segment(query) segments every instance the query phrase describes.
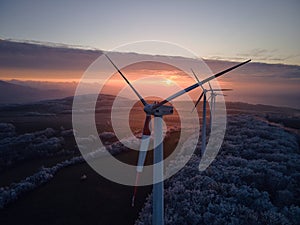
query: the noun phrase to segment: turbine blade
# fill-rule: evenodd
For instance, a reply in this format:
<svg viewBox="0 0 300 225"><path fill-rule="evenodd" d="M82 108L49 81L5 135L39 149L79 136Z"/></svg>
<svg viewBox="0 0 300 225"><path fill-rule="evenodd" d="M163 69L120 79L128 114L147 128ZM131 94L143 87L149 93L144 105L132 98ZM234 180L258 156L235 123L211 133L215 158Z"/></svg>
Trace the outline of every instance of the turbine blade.
<svg viewBox="0 0 300 225"><path fill-rule="evenodd" d="M132 200L131 206L134 207L136 194L137 192L137 188L138 186L137 185L139 181L139 177L140 173L137 173L136 176L135 184L134 191L133 195Z"/></svg>
<svg viewBox="0 0 300 225"><path fill-rule="evenodd" d="M131 84L125 76L113 62L106 54L104 54L106 57L108 59L118 72L123 78L130 87L135 93L138 97L144 106L147 105L148 105L148 104L137 91Z"/></svg>
<svg viewBox="0 0 300 225"><path fill-rule="evenodd" d="M198 83L200 83L200 80L199 79L196 75L192 69L191 70ZM202 85L200 85L203 91L205 91L205 90Z"/></svg>
<svg viewBox="0 0 300 225"><path fill-rule="evenodd" d="M209 81L208 83L211 91L213 92L213 91L212 87Z"/></svg>
<svg viewBox="0 0 300 225"><path fill-rule="evenodd" d="M145 121L142 135L140 148L139 153L139 155L137 167L137 172L142 172L145 160L149 145L150 141L150 138L151 132L149 128L150 121L151 119L151 115L147 115Z"/></svg>
<svg viewBox="0 0 300 225"><path fill-rule="evenodd" d="M200 83L200 81L194 72L192 68L191 70L198 83Z"/></svg>
<svg viewBox="0 0 300 225"><path fill-rule="evenodd" d="M234 89L213 89L213 91L232 91Z"/></svg>
<svg viewBox="0 0 300 225"><path fill-rule="evenodd" d="M153 109L157 108L178 97L192 90L205 83L209 82L209 81L218 77L224 74L241 66L251 61L251 59L250 59L246 61L229 68L216 74L205 79L199 83L194 84L176 93L162 101L152 107Z"/></svg>
<svg viewBox="0 0 300 225"><path fill-rule="evenodd" d="M205 83L209 81L225 74L226 73L230 72L230 71L235 69L251 61L251 59L250 59L246 61L236 65L220 72L202 81L202 83Z"/></svg>
<svg viewBox="0 0 300 225"><path fill-rule="evenodd" d="M195 105L192 111L192 113L197 106L202 98L204 94L204 92L202 92L195 104Z"/></svg>
<svg viewBox="0 0 300 225"><path fill-rule="evenodd" d="M134 207L135 199L137 191L138 184L140 175L142 173L146 157L150 141L150 138L151 132L149 128L150 121L152 116L147 114L144 125L143 130L141 141L141 143L139 153L138 162L136 170L137 171L136 176L134 191L132 199L132 207Z"/></svg>

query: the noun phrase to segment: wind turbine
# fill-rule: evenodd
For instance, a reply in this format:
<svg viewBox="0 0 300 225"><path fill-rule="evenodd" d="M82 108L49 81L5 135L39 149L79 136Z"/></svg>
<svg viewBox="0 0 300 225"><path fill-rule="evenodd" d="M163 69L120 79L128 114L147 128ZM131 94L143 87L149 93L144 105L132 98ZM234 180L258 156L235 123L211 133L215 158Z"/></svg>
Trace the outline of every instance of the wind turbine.
<svg viewBox="0 0 300 225"><path fill-rule="evenodd" d="M217 92L224 91L232 91L232 89L213 89L210 83L211 82L208 82L210 89L210 96L207 100L211 99L210 100L210 130L212 126L212 122L215 115L215 110L216 98L218 95L222 96L226 96L223 94L221 94Z"/></svg>
<svg viewBox="0 0 300 225"><path fill-rule="evenodd" d="M194 107L192 111L195 109L203 97L203 110L202 119L201 142L201 156L204 154L206 146L206 107L207 101L210 98L211 98L210 111L210 129L211 127L212 117L214 108L212 106L212 101L216 99L211 97L213 96L212 95L216 96L217 94L213 92L216 91L229 91L233 89L212 89L210 82L208 82L210 89L210 90L205 89L196 75L192 69L191 68L192 73L202 89L202 93L201 94L197 100ZM207 99L207 97L206 95L209 90L211 93L210 97Z"/></svg>
<svg viewBox="0 0 300 225"><path fill-rule="evenodd" d="M153 185L153 219L152 223L155 225L164 225L164 208L163 185L163 123L162 119L164 115L168 115L173 114L173 106L169 106L165 105L165 104L178 97L196 88L201 85L226 73L234 69L247 63L252 60L246 61L209 77L200 82L198 82L174 94L164 100L160 102L155 102L151 104L147 103L134 87L131 84L124 75L108 56L105 54L106 57L119 73L137 96L141 102L144 106L144 111L146 115L142 136L137 167L136 170L137 171L135 188L133 197L132 202L134 204L135 195L140 174L142 173L147 151L149 146L151 131L150 133L149 124L152 116L154 116L154 151L153 180L154 184Z"/></svg>

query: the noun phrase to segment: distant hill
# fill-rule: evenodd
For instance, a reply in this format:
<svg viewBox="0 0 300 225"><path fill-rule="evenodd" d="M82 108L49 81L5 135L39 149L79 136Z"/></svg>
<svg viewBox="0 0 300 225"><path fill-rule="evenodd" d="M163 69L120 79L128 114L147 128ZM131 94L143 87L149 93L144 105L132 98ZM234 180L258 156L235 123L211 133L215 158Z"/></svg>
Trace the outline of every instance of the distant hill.
<svg viewBox="0 0 300 225"><path fill-rule="evenodd" d="M0 104L24 103L28 103L47 99L61 98L63 96L68 96L68 93L58 89L47 90L43 90L26 86L11 83L3 81L0 80Z"/></svg>

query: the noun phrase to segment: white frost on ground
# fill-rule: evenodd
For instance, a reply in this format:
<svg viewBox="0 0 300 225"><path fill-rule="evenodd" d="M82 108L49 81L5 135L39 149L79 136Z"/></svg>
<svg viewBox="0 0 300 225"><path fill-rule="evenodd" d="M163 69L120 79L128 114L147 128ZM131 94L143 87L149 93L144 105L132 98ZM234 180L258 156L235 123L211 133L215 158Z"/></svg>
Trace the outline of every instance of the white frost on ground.
<svg viewBox="0 0 300 225"><path fill-rule="evenodd" d="M21 196L27 192L35 189L51 180L59 170L72 165L84 162L84 158L90 160L94 160L105 156L110 153L110 154L114 155L118 154L123 151L129 151L121 142L116 142L106 147L107 151L106 152L105 147L98 149L83 156L77 156L59 163L52 167L48 168L42 168L41 170L34 174L17 183L13 183L6 187L0 187L0 209L5 207L8 204L17 200ZM39 151L39 149L47 149L50 151L57 148L58 138L54 137L50 137L49 139L39 140L37 145L35 145L35 151ZM50 130L46 130L41 132L36 132L33 134L26 134L21 136L21 138L18 138L18 143L21 141L25 143L35 141L35 136L34 134L38 133L40 134L51 133ZM121 141L128 142L138 145L138 141L134 138L128 138ZM95 137L90 137L87 141L93 141Z"/></svg>
<svg viewBox="0 0 300 225"><path fill-rule="evenodd" d="M21 161L41 157L46 157L56 155L65 151L63 151L64 142L65 144L64 138L57 134L55 130L51 128L47 128L43 130L34 132L17 135L15 131L15 127L11 124L7 123L0 123L0 136L3 138L0 138L0 169L10 166Z"/></svg>
<svg viewBox="0 0 300 225"><path fill-rule="evenodd" d="M8 187L1 187L0 190L0 208L2 208L9 203L10 203L17 200L21 195L38 187L42 185L52 179L57 172L63 168L71 165L83 162L83 158L81 157L75 157L70 160L66 160L50 168L43 168L38 172L32 175L17 183L13 183Z"/></svg>
<svg viewBox="0 0 300 225"><path fill-rule="evenodd" d="M198 172L200 158L196 153L186 166L178 173L165 182L165 225L202 224L237 224L273 224L299 224L300 218L300 194L299 190L300 180L300 162L299 147L295 137L279 128L274 127L251 116L246 115L230 116L228 120L228 127L223 145L217 157L210 167L205 172ZM150 195L136 222L136 225L145 225L152 224L152 196ZM178 157L179 161L184 159Z"/></svg>

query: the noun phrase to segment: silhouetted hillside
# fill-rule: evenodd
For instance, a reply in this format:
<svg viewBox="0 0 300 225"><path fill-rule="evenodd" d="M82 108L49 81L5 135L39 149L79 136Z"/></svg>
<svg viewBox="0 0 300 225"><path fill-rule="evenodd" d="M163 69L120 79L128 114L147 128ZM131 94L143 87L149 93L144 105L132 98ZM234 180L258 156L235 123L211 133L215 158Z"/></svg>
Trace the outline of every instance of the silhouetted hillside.
<svg viewBox="0 0 300 225"><path fill-rule="evenodd" d="M63 96L68 96L68 93L61 90L54 89L50 90L43 90L26 86L18 85L3 81L0 80L0 104L22 103L26 103L48 99L59 98Z"/></svg>

